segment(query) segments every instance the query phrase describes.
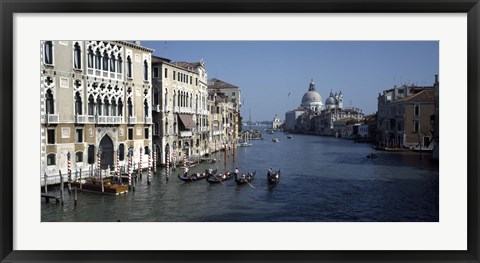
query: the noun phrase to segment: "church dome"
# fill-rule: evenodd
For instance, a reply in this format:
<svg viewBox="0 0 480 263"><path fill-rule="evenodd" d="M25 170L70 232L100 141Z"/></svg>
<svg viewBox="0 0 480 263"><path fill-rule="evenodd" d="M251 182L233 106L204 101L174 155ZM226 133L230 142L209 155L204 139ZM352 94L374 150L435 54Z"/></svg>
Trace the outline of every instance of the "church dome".
<svg viewBox="0 0 480 263"><path fill-rule="evenodd" d="M327 98L325 102L325 105L335 105L336 103L336 99L332 96L328 98Z"/></svg>
<svg viewBox="0 0 480 263"><path fill-rule="evenodd" d="M309 86L309 90L303 95L302 100L301 107L308 109L319 111L323 108L323 104L321 96L315 89L315 85L313 81L314 80L312 80Z"/></svg>

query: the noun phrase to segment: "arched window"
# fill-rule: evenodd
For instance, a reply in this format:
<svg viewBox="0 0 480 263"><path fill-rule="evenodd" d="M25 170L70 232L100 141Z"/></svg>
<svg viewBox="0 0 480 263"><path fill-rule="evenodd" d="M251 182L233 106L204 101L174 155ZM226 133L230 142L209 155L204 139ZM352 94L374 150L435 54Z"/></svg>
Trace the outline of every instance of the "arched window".
<svg viewBox="0 0 480 263"><path fill-rule="evenodd" d="M130 56L128 56L127 59L127 76L128 78L132 78L132 61Z"/></svg>
<svg viewBox="0 0 480 263"><path fill-rule="evenodd" d="M88 68L92 68L94 67L93 63L94 65L94 54L92 48L91 50L91 46L88 50Z"/></svg>
<svg viewBox="0 0 480 263"><path fill-rule="evenodd" d="M101 55L99 50L98 49L95 53L95 69L96 69L100 70L101 68Z"/></svg>
<svg viewBox="0 0 480 263"><path fill-rule="evenodd" d="M113 54L111 55L110 64L110 70L111 72L115 72L116 60L115 56Z"/></svg>
<svg viewBox="0 0 480 263"><path fill-rule="evenodd" d="M108 71L109 61L109 56L106 51L104 51L103 56L103 69L104 71Z"/></svg>
<svg viewBox="0 0 480 263"><path fill-rule="evenodd" d="M106 99L105 97L104 102L104 114L105 116L109 116L110 112L110 102L107 97Z"/></svg>
<svg viewBox="0 0 480 263"><path fill-rule="evenodd" d="M118 73L122 73L122 63L123 61L121 56L119 54L117 62L117 71Z"/></svg>
<svg viewBox="0 0 480 263"><path fill-rule="evenodd" d="M44 53L45 59L44 57L45 64L53 65L53 42L51 41L45 41L44 46Z"/></svg>
<svg viewBox="0 0 480 263"><path fill-rule="evenodd" d="M82 99L79 92L76 92L75 97L75 114L78 115L82 115Z"/></svg>
<svg viewBox="0 0 480 263"><path fill-rule="evenodd" d="M133 114L133 107L132 102L130 97L127 102L128 117L131 117Z"/></svg>
<svg viewBox="0 0 480 263"><path fill-rule="evenodd" d="M56 155L53 153L49 154L47 156L47 164L48 166L53 165L57 164L56 163Z"/></svg>
<svg viewBox="0 0 480 263"><path fill-rule="evenodd" d="M74 68L77 69L81 69L81 51L80 46L78 42L76 42L74 46Z"/></svg>
<svg viewBox="0 0 480 263"><path fill-rule="evenodd" d="M97 101L97 115L100 116L102 115L102 102L100 96L98 96Z"/></svg>
<svg viewBox="0 0 480 263"><path fill-rule="evenodd" d="M121 99L119 99L118 106L118 116L123 116L123 103Z"/></svg>
<svg viewBox="0 0 480 263"><path fill-rule="evenodd" d="M176 93L174 90L173 97L173 107L177 106L176 105Z"/></svg>
<svg viewBox="0 0 480 263"><path fill-rule="evenodd" d="M90 115L90 116L94 115L94 100L93 95L90 95L88 99L88 115Z"/></svg>
<svg viewBox="0 0 480 263"><path fill-rule="evenodd" d="M111 106L111 112L112 110L111 114L112 113L111 115L113 116L117 116L117 104L115 99L113 98L112 97Z"/></svg>
<svg viewBox="0 0 480 263"><path fill-rule="evenodd" d="M48 114L54 114L54 99L52 91L49 89L48 89L45 96L46 102L45 100L46 105L45 106L47 115Z"/></svg>
<svg viewBox="0 0 480 263"><path fill-rule="evenodd" d="M148 81L148 65L147 60L144 60L144 80Z"/></svg>
<svg viewBox="0 0 480 263"><path fill-rule="evenodd" d="M144 102L144 113L145 117L148 117L149 116L148 111L149 113L149 107L147 99L145 99Z"/></svg>

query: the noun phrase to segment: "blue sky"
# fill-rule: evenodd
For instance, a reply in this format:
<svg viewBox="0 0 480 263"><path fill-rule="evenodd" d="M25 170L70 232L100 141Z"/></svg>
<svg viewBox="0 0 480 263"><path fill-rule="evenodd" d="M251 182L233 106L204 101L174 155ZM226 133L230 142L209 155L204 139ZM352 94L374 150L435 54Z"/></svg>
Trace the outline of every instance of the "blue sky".
<svg viewBox="0 0 480 263"><path fill-rule="evenodd" d="M297 108L300 104L303 95L308 89L309 84L312 78L324 102L332 89L334 93L341 90L344 96L344 107L360 107L366 115L376 112L378 94L384 90L406 83L415 83L419 85L431 85L434 81L434 75L439 73L439 45L437 41L143 41L141 45L155 49L154 55L168 58L174 61L183 61L194 62L204 60L209 78L217 78L237 86L242 90L242 99L244 103L241 112L245 120L248 120L248 111L251 110L252 120L272 120L276 113L283 119L286 111Z"/></svg>

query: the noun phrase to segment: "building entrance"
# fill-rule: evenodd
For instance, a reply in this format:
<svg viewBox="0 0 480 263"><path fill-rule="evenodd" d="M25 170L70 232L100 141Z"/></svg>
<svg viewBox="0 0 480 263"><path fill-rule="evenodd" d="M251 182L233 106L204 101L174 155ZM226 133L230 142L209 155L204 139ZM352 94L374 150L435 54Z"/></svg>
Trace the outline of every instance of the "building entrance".
<svg viewBox="0 0 480 263"><path fill-rule="evenodd" d="M114 165L113 159L114 161L114 149L113 142L109 136L105 135L100 142L100 146L102 151L101 160L101 169L106 169L109 165L112 170L114 166L113 163Z"/></svg>

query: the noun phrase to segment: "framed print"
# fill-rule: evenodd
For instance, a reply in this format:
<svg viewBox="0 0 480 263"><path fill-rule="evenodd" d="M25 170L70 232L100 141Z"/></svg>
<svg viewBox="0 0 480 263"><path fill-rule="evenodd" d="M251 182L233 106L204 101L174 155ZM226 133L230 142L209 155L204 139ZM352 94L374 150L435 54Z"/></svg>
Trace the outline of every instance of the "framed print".
<svg viewBox="0 0 480 263"><path fill-rule="evenodd" d="M1 77L2 81L2 148L1 261L184 262L240 262L421 261L478 262L478 87L479 1L381 1L314 1L298 3L285 1L207 1L87 2L49 2L41 1L2 1Z"/></svg>

